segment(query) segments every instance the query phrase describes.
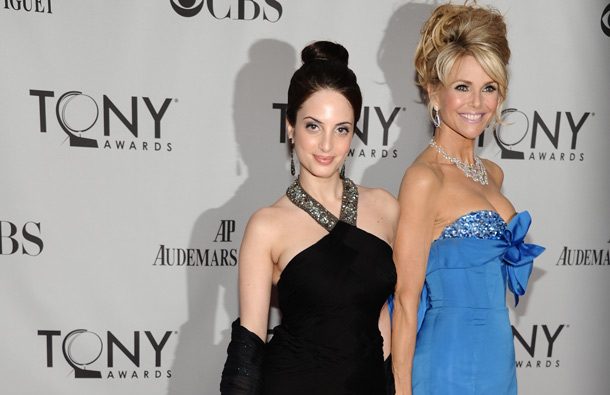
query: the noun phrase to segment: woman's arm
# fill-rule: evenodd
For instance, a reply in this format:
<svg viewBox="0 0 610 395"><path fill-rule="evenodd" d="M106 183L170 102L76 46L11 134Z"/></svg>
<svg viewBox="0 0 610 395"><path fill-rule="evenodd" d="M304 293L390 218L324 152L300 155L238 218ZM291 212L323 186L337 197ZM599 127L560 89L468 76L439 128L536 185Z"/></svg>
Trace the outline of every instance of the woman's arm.
<svg viewBox="0 0 610 395"><path fill-rule="evenodd" d="M235 321L232 326L231 340L227 350L227 358L223 370L220 385L220 394L225 395L259 395L262 387L263 377L262 367L264 358L273 270L273 263L271 257L271 247L273 238L268 229L273 226L270 220L269 209L261 209L251 217L246 229L240 249L239 268L240 318Z"/></svg>
<svg viewBox="0 0 610 395"><path fill-rule="evenodd" d="M417 314L421 292L425 279L428 255L433 235L437 206L436 198L441 184L439 178L432 169L424 165L415 165L406 170L399 193L400 214L396 239L394 245L394 259L397 269L398 278L394 303L392 342L392 356L397 395L412 394L411 377L414 351L417 332Z"/></svg>
<svg viewBox="0 0 610 395"><path fill-rule="evenodd" d="M239 294L241 325L257 335L261 340L266 341L267 336L268 320L273 273L272 248L274 221L274 208L264 208L256 212L249 221L244 234L239 254Z"/></svg>

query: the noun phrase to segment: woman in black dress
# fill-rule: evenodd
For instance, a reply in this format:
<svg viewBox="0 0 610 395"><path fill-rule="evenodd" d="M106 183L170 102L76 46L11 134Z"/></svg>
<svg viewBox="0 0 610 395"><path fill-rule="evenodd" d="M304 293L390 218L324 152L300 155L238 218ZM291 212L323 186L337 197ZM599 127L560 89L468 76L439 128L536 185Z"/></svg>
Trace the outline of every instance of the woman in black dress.
<svg viewBox="0 0 610 395"><path fill-rule="evenodd" d="M254 213L247 226L240 250L239 263L240 319L235 322L221 384L221 394L330 394L386 395L390 324L385 302L394 289L397 274L391 256L399 209L396 199L386 191L358 186L342 174L362 105L362 99L356 76L348 67L348 51L339 44L324 41L311 44L302 51L303 64L292 77L288 93L287 114L287 131L292 150L300 164L300 174L277 202ZM273 339L265 346L271 287L277 285L282 322L274 331Z"/></svg>

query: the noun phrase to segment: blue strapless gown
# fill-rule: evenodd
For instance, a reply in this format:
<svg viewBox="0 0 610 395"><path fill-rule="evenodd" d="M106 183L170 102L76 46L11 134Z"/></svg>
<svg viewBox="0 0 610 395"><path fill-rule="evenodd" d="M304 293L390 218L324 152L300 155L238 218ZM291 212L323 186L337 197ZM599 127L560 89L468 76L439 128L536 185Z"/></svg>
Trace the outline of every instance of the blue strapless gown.
<svg viewBox="0 0 610 395"><path fill-rule="evenodd" d="M441 236L431 244L425 283L420 304L418 330L412 375L414 395L494 395L517 394L516 370L513 337L506 304L506 284L515 295L515 302L524 294L533 264L533 259L544 251L543 247L523 242L532 220L527 212L518 213L508 225L494 211L475 211L460 218L445 228Z"/></svg>

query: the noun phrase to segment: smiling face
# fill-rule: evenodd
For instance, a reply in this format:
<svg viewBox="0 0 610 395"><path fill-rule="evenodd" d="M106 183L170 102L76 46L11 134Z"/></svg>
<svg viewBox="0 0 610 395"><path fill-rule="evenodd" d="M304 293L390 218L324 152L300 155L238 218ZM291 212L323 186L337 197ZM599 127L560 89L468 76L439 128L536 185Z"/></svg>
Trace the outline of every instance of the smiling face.
<svg viewBox="0 0 610 395"><path fill-rule="evenodd" d="M430 96L433 104L438 106L441 123L441 129L451 129L466 138L473 139L482 133L485 127L491 123L497 108L499 98L498 85L484 70L474 57L466 55L456 61L449 74L446 84L434 93L430 91Z"/></svg>
<svg viewBox="0 0 610 395"><path fill-rule="evenodd" d="M316 92L308 98L297 112L294 126L288 123L288 137L294 141L294 149L301 166L301 174L308 173L315 176L326 178L337 175L349 151L354 129L354 111L349 101L340 93L325 89Z"/></svg>

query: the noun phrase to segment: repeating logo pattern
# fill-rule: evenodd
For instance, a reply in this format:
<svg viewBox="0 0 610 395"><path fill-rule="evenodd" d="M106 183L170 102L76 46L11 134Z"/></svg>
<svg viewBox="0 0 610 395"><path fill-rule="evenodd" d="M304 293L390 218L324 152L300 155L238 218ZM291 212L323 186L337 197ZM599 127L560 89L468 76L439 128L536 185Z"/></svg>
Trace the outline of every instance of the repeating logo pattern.
<svg viewBox="0 0 610 395"><path fill-rule="evenodd" d="M57 346L61 341L61 350L64 360L73 370L75 379L90 378L125 379L171 378L172 374L170 369L164 369L164 349L170 339L174 337L175 332L167 331L160 336L150 331L144 331L144 336L147 341L142 341L141 331L134 331L131 341L122 338L109 331L102 335L86 329L77 329L69 332L64 336L60 330L38 330L37 335L44 340L45 347L46 367L51 368L57 367ZM149 358L144 361L144 354Z"/></svg>
<svg viewBox="0 0 610 395"><path fill-rule="evenodd" d="M172 143L162 140L162 121L174 99L165 97L159 105L159 100L154 100L148 97L139 98L135 96L120 101L129 103L119 105L108 96L104 94L101 100L101 105L91 96L80 91L69 91L60 95L55 104L55 117L48 115L50 105L57 94L53 91L30 89L30 96L37 98L39 121L39 132L44 133L51 129L50 122L54 117L60 129L67 135L70 147L101 148L108 150L139 151L161 151L172 152ZM99 137L99 132L100 109L103 137ZM145 120L149 126L144 132L142 126ZM116 128L122 130L115 132Z"/></svg>
<svg viewBox="0 0 610 395"><path fill-rule="evenodd" d="M16 11L20 11L36 13L41 13L52 14L52 0L4 0L4 9Z"/></svg>
<svg viewBox="0 0 610 395"><path fill-rule="evenodd" d="M539 325L535 324L529 328L517 330L513 325L512 328L516 349L516 368L558 368L561 364L556 352L557 348L557 341L569 326L565 324L555 325L549 325L545 324Z"/></svg>
<svg viewBox="0 0 610 395"><path fill-rule="evenodd" d="M30 221L22 224L9 221L4 221L0 220L0 255L19 255L38 256L43 252L44 244L42 237L42 228L40 222Z"/></svg>
<svg viewBox="0 0 610 395"><path fill-rule="evenodd" d="M575 113L570 111L564 112L558 111L553 114L544 113L537 111L527 111L515 108L509 108L502 111L501 116L502 124L496 124L493 129L493 136L500 150L502 159L517 160L568 162L581 162L585 160L585 153L579 150L579 139L587 130L587 121L596 114L592 112ZM481 134L478 143L479 147L483 146L485 134Z"/></svg>
<svg viewBox="0 0 610 395"><path fill-rule="evenodd" d="M248 21L260 19L270 22L278 22L282 16L283 7L278 0L179 0L169 0L173 9L178 15L188 18L196 16L204 10L204 5L207 5L206 10L209 15L218 20L226 19Z"/></svg>
<svg viewBox="0 0 610 395"><path fill-rule="evenodd" d="M189 248L171 247L161 244L158 249L152 266L187 267L193 267L197 266L204 267L236 267L238 260L238 248L207 248L203 249L197 248ZM221 220L216 234L212 243L232 243L232 236L236 229L236 221L231 219Z"/></svg>

